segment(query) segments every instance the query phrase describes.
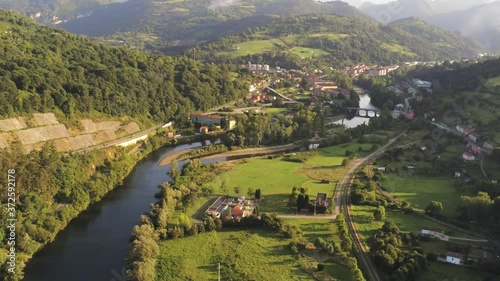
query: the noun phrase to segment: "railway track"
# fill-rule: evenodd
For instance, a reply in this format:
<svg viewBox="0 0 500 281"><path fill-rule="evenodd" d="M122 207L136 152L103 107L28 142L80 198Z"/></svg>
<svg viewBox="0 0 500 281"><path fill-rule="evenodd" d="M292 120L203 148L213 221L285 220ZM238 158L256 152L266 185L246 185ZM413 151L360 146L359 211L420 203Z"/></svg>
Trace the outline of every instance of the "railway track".
<svg viewBox="0 0 500 281"><path fill-rule="evenodd" d="M346 174L341 181L337 189L339 193L336 193L337 205L338 210L342 209L349 231L358 250L361 256L361 259L367 272L368 280L375 281L380 281L382 280L378 274L377 270L373 264L370 257L367 246L361 238L360 238L351 216L350 209L350 202L349 197L351 184L354 179L356 174L368 163L373 161L380 156L405 133L403 133L392 139L385 145L376 151L366 157L359 160Z"/></svg>

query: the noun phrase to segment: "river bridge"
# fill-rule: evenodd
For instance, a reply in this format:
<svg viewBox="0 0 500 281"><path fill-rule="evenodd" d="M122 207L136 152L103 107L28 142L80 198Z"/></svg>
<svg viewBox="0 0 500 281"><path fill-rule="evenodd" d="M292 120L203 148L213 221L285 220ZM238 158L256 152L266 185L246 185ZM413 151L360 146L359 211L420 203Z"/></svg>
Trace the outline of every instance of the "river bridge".
<svg viewBox="0 0 500 281"><path fill-rule="evenodd" d="M381 112L379 109L367 108L346 107L345 107L342 107L349 113L359 117L374 118L379 117Z"/></svg>

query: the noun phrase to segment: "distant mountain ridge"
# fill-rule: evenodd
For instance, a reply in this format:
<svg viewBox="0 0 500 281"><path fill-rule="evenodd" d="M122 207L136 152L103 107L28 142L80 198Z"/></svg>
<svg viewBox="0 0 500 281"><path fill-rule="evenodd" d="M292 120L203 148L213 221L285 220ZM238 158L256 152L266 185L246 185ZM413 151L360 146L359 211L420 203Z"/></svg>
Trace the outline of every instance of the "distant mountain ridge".
<svg viewBox="0 0 500 281"><path fill-rule="evenodd" d="M417 19L407 19L386 25L382 25L370 19L344 15L304 15L277 19L266 25L240 33L232 34L220 38L205 45L197 47L196 52L197 56L211 62L222 62L245 63L249 61L281 66L287 68L294 68L309 65L345 66L357 63L367 63L387 65L409 61L422 60L426 61L435 60L470 58L481 52L482 48L477 44L457 34L451 33ZM186 54L194 54L194 50L188 50Z"/></svg>
<svg viewBox="0 0 500 281"><path fill-rule="evenodd" d="M410 17L419 17L427 22L453 32L459 32L463 35L479 42L491 50L496 51L500 50L500 23L497 18L500 14L500 1L496 0L401 0L397 0L386 4L374 5L376 4L366 3L360 7L360 10L376 20L383 23L387 23Z"/></svg>
<svg viewBox="0 0 500 281"><path fill-rule="evenodd" d="M113 4L100 9L90 16L65 23L59 26L73 33L95 36L105 36L116 35L134 40L141 36L145 37L154 38L149 44L152 49L163 49L167 47L172 49L190 46L212 40L222 35L240 31L267 23L275 17L319 13L357 15L361 17L366 17L362 12L344 2L321 2L313 0L246 0L232 1L196 0L174 1L131 0L122 4Z"/></svg>

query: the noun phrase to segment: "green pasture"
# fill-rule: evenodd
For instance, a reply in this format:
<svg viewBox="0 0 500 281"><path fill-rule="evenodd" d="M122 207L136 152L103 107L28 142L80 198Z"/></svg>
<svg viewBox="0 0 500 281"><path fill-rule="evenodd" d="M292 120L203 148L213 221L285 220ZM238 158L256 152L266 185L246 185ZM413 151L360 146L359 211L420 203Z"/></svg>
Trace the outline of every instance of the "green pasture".
<svg viewBox="0 0 500 281"><path fill-rule="evenodd" d="M424 210L432 200L441 202L443 205L443 209L442 213L447 216L453 216L457 215L457 209L460 204L460 197L468 194L462 194L457 192L454 187L454 180L451 176L447 177L435 177L407 176L405 177L394 174L388 174L382 184L383 187L400 201L407 201L416 209Z"/></svg>
<svg viewBox="0 0 500 281"><path fill-rule="evenodd" d="M160 241L160 254L156 268L156 280L170 280L174 281L193 280L201 281L206 280L217 280L217 263L221 263L222 280L231 280L236 276L250 276L255 280L308 280L312 279L307 273L301 270L287 246L289 241L276 233L263 230L246 230L242 231L228 231L204 233L197 236L173 240Z"/></svg>

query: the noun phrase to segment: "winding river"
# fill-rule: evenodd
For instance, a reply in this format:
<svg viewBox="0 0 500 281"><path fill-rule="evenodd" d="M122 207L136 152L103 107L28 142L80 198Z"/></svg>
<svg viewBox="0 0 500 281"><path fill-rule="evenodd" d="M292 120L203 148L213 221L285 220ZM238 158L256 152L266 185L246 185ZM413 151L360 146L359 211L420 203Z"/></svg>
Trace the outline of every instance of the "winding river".
<svg viewBox="0 0 500 281"><path fill-rule="evenodd" d="M99 202L92 205L84 212L68 224L66 228L58 234L53 242L47 245L29 261L25 270L25 281L124 281L125 258L130 236L133 226L137 224L141 215L149 211L150 205L156 201L154 194L158 191L157 186L170 179L166 173L170 165L160 167L156 163L165 156L176 151L202 146L206 143L194 143L167 148L161 148L139 162L131 173L124 181L123 186L111 191ZM369 118L356 117L350 120L343 120L344 125L348 127L354 127L369 121ZM377 108L370 104L370 97L366 94L360 96L360 108ZM204 163L227 161L226 157L202 161ZM342 120L337 123L342 124ZM183 164L182 160L179 165Z"/></svg>
<svg viewBox="0 0 500 281"><path fill-rule="evenodd" d="M339 121L333 123L338 124L342 124L348 128L353 128L363 124L363 123L368 124L370 119L371 118L361 117L355 117L351 119L349 119L345 118ZM373 109L378 109L378 108L371 104L371 99L369 95L367 94L359 94L360 100L360 108Z"/></svg>
<svg viewBox="0 0 500 281"><path fill-rule="evenodd" d="M123 186L111 191L99 202L94 204L69 223L67 227L57 235L54 241L46 246L29 261L25 270L25 281L124 281L123 269L125 265L125 257L132 228L137 224L140 216L149 210L150 204L155 202L154 194L158 191L157 186L170 179L166 174L170 166L157 167L157 162L166 155L177 151L204 145L204 143L194 143L171 148L161 148L139 162L131 173L124 181ZM226 159L214 159L203 163L223 161Z"/></svg>

